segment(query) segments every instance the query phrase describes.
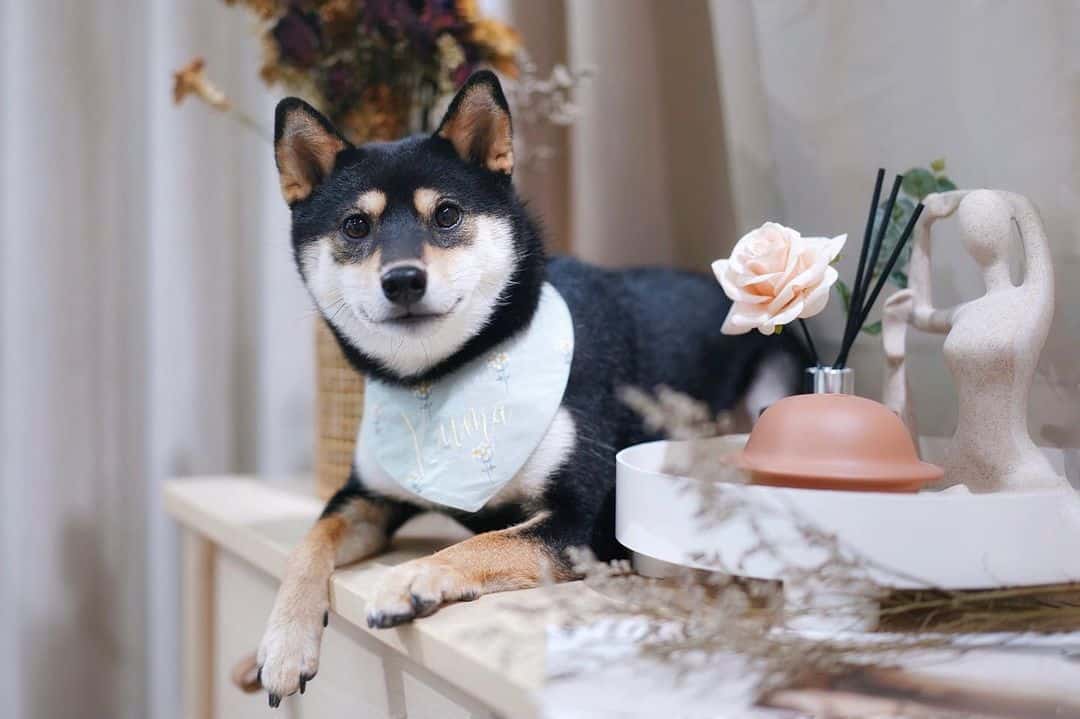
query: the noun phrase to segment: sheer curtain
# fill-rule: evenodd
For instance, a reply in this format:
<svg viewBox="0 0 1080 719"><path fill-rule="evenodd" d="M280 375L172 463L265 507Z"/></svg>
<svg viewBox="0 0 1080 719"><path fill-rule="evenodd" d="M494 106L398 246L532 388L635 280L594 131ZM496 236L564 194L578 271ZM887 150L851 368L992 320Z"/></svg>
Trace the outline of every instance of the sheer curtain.
<svg viewBox="0 0 1080 719"><path fill-rule="evenodd" d="M701 268L720 255L736 231L727 168L727 151L708 7L704 2L657 3L646 0L567 0L568 55L575 65L595 68L595 76L578 96L581 115L570 134L570 247L582 258L604 264L665 264Z"/></svg>
<svg viewBox="0 0 1080 719"><path fill-rule="evenodd" d="M178 717L177 536L160 509L159 487L166 476L234 471L288 474L309 467L311 438L311 309L292 268L284 210L267 142L196 104L172 107L171 72L197 53L207 56L209 71L239 104L270 125L274 100L257 80L258 45L248 13L214 0L88 3L4 0L0 6L0 386L0 477L3 559L0 563L0 676L6 717Z"/></svg>

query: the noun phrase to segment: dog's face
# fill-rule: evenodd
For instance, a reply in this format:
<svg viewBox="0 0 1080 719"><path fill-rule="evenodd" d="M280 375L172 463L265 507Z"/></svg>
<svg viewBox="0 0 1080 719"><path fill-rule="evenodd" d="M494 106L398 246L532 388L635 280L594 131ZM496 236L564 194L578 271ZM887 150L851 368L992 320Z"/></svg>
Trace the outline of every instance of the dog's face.
<svg viewBox="0 0 1080 719"><path fill-rule="evenodd" d="M303 279L322 313L355 348L401 378L418 375L453 354L489 322L515 272L521 252L516 240L513 220L515 201L509 177L513 165L510 113L497 79L490 73L478 73L461 89L435 134L391 143L371 143L354 148L322 116L302 101L289 98L279 105L276 118L275 152L283 194L292 208L295 257Z"/></svg>

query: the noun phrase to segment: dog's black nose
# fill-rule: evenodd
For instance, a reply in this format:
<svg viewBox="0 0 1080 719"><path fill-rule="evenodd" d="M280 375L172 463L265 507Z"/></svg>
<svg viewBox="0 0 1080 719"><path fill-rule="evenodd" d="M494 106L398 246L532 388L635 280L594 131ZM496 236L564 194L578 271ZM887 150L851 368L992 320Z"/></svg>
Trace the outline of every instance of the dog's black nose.
<svg viewBox="0 0 1080 719"><path fill-rule="evenodd" d="M387 299L396 304L407 305L417 302L425 293L427 278L424 269L414 266L400 266L391 269L384 273L381 280L382 288Z"/></svg>

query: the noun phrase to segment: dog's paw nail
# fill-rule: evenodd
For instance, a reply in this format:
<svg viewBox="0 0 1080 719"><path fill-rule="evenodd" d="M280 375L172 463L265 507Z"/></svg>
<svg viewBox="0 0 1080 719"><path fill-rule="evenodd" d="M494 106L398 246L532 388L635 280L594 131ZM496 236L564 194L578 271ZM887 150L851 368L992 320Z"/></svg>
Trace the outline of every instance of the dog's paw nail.
<svg viewBox="0 0 1080 719"><path fill-rule="evenodd" d="M329 615L328 611L325 611L323 617L323 626L324 628L328 626L329 616Z"/></svg>
<svg viewBox="0 0 1080 719"><path fill-rule="evenodd" d="M395 614L380 612L367 615L367 623L369 628L386 629L391 628L408 622L416 616L411 613L401 613Z"/></svg>
<svg viewBox="0 0 1080 719"><path fill-rule="evenodd" d="M439 603L430 599L425 599L417 594L414 593L410 595L410 603L416 616L423 616L430 612Z"/></svg>
<svg viewBox="0 0 1080 719"><path fill-rule="evenodd" d="M281 702L281 697L278 695L273 693L269 693L268 698L270 708L278 708Z"/></svg>

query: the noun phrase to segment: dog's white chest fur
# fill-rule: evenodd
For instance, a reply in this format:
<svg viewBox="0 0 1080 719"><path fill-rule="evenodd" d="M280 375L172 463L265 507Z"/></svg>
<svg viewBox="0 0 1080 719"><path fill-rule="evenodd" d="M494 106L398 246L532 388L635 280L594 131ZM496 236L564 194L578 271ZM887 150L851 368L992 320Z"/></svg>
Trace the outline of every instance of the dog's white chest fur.
<svg viewBox="0 0 1080 719"><path fill-rule="evenodd" d="M511 502L517 503L539 498L553 475L564 465L572 453L576 443L576 429L572 414L564 407L560 407L539 444L519 470L486 504L488 508ZM362 484L375 493L431 509L440 507L410 491L392 478L377 462L370 448L362 441L356 449L355 464Z"/></svg>

